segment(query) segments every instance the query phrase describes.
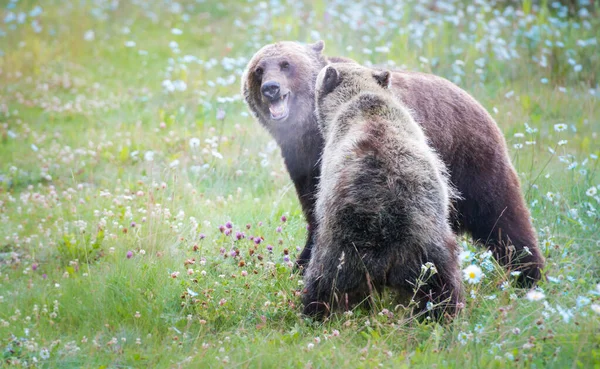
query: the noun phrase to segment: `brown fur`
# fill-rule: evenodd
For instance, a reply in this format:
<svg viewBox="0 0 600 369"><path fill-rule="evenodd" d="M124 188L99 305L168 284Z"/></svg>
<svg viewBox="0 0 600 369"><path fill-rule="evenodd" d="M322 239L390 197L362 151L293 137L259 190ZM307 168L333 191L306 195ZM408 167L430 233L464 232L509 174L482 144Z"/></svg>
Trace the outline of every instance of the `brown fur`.
<svg viewBox="0 0 600 369"><path fill-rule="evenodd" d="M462 299L462 284L458 262L456 241L449 222L451 189L447 182L445 166L427 144L425 136L406 109L397 102L388 90L389 72L378 72L353 64L336 64L323 69L317 78L316 91L316 108L319 125L325 139L321 168L322 173L316 205L316 217L319 225L312 257L305 274L304 313L320 316L337 306L350 308L368 298L372 290L379 291L386 285L399 292L399 296L413 295L421 310L425 310L428 300L437 305L432 314L439 317L444 309L453 315ZM434 276L425 275L423 285L418 285L422 264L433 263L438 271Z"/></svg>
<svg viewBox="0 0 600 369"><path fill-rule="evenodd" d="M521 192L519 180L510 161L503 136L492 118L480 104L463 90L445 79L428 74L396 70L392 76L391 90L397 99L412 112L413 118L422 128L429 141L448 168L452 182L463 197L454 204L457 212L452 224L456 232L469 232L475 240L488 247L499 261L510 269L522 271L519 281L522 285L531 285L540 279L544 260L537 246L537 240ZM324 140L319 133L314 112L314 86L318 72L328 63L349 62L346 58L325 58L322 54L323 44L303 45L292 42L281 42L264 47L256 53L248 65L242 84L242 91L247 104L259 121L273 136L279 144L288 170L294 183L305 215L309 224L309 234L306 246L298 260L299 267L308 264L317 224L313 213L315 196L320 169L318 164ZM259 88L267 79L280 80L283 87L291 91L289 117L283 121L273 121L268 115L268 108ZM293 74L282 72L278 66L283 58L291 63ZM266 68L262 78L257 78L254 73L258 65Z"/></svg>

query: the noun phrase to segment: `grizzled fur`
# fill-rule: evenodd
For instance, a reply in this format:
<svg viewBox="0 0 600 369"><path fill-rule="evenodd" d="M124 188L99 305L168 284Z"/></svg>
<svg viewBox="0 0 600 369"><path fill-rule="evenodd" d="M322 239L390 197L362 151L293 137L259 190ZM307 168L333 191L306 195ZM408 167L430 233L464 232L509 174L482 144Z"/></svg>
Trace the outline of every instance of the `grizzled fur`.
<svg viewBox="0 0 600 369"><path fill-rule="evenodd" d="M304 310L306 314L319 316L336 306L349 308L366 299L370 293L388 286L400 292L402 296L411 295L417 290L415 297L422 310L428 301L440 304L436 312L447 311L454 313L459 302L462 302L462 284L458 262L456 241L449 222L449 213L451 190L447 182L444 165L428 145L424 134L405 108L395 101L388 89L390 73L374 71L355 64L337 64L324 68L318 76L316 86L316 109L319 125L326 141L322 157L321 178L316 205L316 219L319 225L312 257L305 274ZM438 272L429 278L425 285L417 286L422 264L433 263Z"/></svg>
<svg viewBox="0 0 600 369"><path fill-rule="evenodd" d="M453 203L457 211L452 223L456 232L469 232L475 240L492 250L497 260L508 268L522 272L519 282L523 285L531 285L540 279L544 261L539 249L529 213L522 197L519 180L510 161L504 139L494 120L481 105L466 92L445 79L428 74L405 71L393 71L390 90L397 100L407 107L450 172L451 180L463 198ZM344 58L326 57L322 54L323 42L304 46L294 42L279 42L264 47L256 53L249 63L242 81L242 93L251 111L276 140L282 151L286 166L293 181L309 226L307 244L297 262L302 267L308 263L317 226L314 215L315 195L320 173L319 161L324 142L318 129L314 108L314 86L318 72L328 64L352 61ZM289 92L289 115L285 120L275 121L269 117L268 103L260 91L261 85L271 80L280 81L283 91ZM290 67L284 70L281 66L282 61L288 62ZM256 73L259 67L262 75Z"/></svg>

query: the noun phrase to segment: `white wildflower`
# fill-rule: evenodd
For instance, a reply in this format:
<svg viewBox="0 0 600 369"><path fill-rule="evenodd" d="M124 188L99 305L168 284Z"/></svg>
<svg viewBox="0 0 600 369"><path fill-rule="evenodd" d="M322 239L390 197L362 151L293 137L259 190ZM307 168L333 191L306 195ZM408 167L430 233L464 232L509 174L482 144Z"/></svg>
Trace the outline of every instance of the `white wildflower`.
<svg viewBox="0 0 600 369"><path fill-rule="evenodd" d="M470 284L475 284L479 283L484 276L482 270L479 266L475 265L469 265L468 267L463 270L463 275L465 280Z"/></svg>
<svg viewBox="0 0 600 369"><path fill-rule="evenodd" d="M545 294L543 292L536 290L531 290L526 294L526 298L530 301L539 301L544 299L545 298Z"/></svg>
<svg viewBox="0 0 600 369"><path fill-rule="evenodd" d="M558 132L561 132L567 129L567 125L563 123L559 123L554 125L554 130Z"/></svg>

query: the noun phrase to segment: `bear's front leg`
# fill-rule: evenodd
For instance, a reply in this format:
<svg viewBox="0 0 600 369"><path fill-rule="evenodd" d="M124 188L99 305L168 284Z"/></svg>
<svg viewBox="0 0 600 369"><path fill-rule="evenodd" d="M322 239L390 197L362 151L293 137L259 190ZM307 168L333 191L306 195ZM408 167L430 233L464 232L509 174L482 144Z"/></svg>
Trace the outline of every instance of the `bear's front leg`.
<svg viewBox="0 0 600 369"><path fill-rule="evenodd" d="M322 245L315 245L313 255L304 277L305 286L303 298L304 314L321 319L327 316L334 310L339 309L349 310L363 303L370 304L369 295L377 293L377 283L373 281L366 265L356 249L345 249L339 245L331 246L329 251L316 249Z"/></svg>
<svg viewBox="0 0 600 369"><path fill-rule="evenodd" d="M322 263L319 256L314 256L308 265L304 274L304 283L305 287L303 291L302 301L304 306L303 314L320 320L328 316L331 310L332 303L331 299L334 286L331 276L331 271L327 270L326 265Z"/></svg>
<svg viewBox="0 0 600 369"><path fill-rule="evenodd" d="M436 248L429 248L432 261L438 271L427 283L418 290L415 297L422 309L422 312L437 320L447 316L454 317L461 309L464 305L464 301L462 277L458 259L455 251L457 247L456 241L453 235L450 234L445 237L444 245L435 253ZM433 303L434 308L429 310L427 304L429 302Z"/></svg>

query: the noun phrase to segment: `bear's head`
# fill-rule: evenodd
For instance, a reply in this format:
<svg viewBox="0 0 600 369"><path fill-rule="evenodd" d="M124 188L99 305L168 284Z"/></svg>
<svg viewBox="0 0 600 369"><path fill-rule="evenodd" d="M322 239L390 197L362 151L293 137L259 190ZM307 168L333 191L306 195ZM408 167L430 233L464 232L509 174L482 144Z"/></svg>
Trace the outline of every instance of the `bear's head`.
<svg viewBox="0 0 600 369"><path fill-rule="evenodd" d="M392 93L389 90L391 75L390 71L373 70L354 63L341 63L326 66L319 73L316 80L315 97L315 106L319 127L324 136L326 136L328 126L333 120L342 106L359 95L364 99L356 101L351 108L356 109L373 109L386 102L379 97L388 96Z"/></svg>
<svg viewBox="0 0 600 369"><path fill-rule="evenodd" d="M310 114L314 114L314 85L317 74L327 62L322 53L324 46L323 41L305 45L295 42L284 41L268 45L259 50L249 62L242 78L242 94L251 111L267 129L273 133L280 129L302 122L307 119Z"/></svg>

